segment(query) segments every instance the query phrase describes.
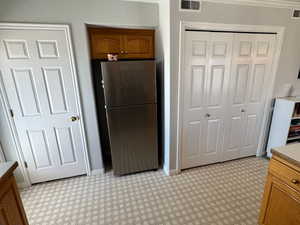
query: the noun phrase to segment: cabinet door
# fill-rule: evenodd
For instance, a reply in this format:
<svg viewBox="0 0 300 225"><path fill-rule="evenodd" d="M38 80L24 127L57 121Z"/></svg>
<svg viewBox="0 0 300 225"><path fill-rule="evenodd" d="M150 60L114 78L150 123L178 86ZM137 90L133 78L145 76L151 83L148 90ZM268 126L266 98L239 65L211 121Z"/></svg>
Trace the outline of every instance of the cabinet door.
<svg viewBox="0 0 300 225"><path fill-rule="evenodd" d="M15 200L14 193L12 189L11 189L1 198L0 203L0 211L1 209L0 218L0 223L1 225L5 225L24 224L22 220L22 217L18 209L18 206L16 201Z"/></svg>
<svg viewBox="0 0 300 225"><path fill-rule="evenodd" d="M126 56L126 58L137 58L135 59L142 58L154 58L154 35L153 33L150 35L144 35L140 34L138 35L132 34L128 34L123 36L124 40L124 52Z"/></svg>
<svg viewBox="0 0 300 225"><path fill-rule="evenodd" d="M265 190L264 199L263 201L261 214L260 219L260 224L265 225L293 225L300 224L300 193L293 189L293 188L282 182L277 178L269 174Z"/></svg>
<svg viewBox="0 0 300 225"><path fill-rule="evenodd" d="M3 225L28 225L24 210L22 204L16 185L13 177L9 178L6 182L0 184L1 189L0 192L0 224Z"/></svg>
<svg viewBox="0 0 300 225"><path fill-rule="evenodd" d="M121 52L123 41L123 39L121 35L115 34L106 34L92 33L91 36L91 41L92 49L91 47L92 54L92 58L105 59L107 59L107 54L111 53L118 54L120 59L121 57L122 59Z"/></svg>

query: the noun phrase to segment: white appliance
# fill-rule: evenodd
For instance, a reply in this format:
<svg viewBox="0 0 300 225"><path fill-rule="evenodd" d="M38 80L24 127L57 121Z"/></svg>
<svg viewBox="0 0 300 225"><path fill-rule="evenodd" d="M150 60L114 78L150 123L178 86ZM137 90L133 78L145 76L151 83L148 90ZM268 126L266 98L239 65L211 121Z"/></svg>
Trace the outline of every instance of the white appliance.
<svg viewBox="0 0 300 225"><path fill-rule="evenodd" d="M269 136L267 148L267 156L270 157L272 156L271 149L277 147L283 146L287 144L298 143L300 142L300 97L286 97L284 98L277 98L275 102Z"/></svg>

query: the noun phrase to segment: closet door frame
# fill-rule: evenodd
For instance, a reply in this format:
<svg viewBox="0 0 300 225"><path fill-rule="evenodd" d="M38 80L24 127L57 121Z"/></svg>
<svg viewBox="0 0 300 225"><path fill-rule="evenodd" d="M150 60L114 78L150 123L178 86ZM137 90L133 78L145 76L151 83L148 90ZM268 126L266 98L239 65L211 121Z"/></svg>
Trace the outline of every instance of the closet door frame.
<svg viewBox="0 0 300 225"><path fill-rule="evenodd" d="M181 169L182 148L182 144L183 112L183 108L184 100L183 98L184 94L183 79L185 64L184 60L185 58L185 36L186 30L211 31L228 32L232 32L259 33L271 33L276 34L276 46L274 52L272 69L271 70L270 81L268 84L266 96L266 103L263 112L263 117L262 126L260 131L258 149L256 155L261 156L265 153L264 148L266 144L267 138L267 128L270 121L271 109L276 76L284 37L285 28L281 26L274 26L252 25L230 24L208 23L195 22L185 21L181 21L180 26L179 39L180 37L179 56L178 85L177 99L178 101L177 112L170 112L176 114L173 118L177 118L177 123L175 127L176 131L176 169L173 173L180 173Z"/></svg>

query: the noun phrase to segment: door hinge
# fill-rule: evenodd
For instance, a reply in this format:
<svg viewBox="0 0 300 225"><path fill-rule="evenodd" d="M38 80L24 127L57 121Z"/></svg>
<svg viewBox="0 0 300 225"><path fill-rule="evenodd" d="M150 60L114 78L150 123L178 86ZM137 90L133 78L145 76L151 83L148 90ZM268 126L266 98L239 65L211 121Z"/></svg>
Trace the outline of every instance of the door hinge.
<svg viewBox="0 0 300 225"><path fill-rule="evenodd" d="M14 117L14 113L12 109L9 110L9 111L12 118Z"/></svg>
<svg viewBox="0 0 300 225"><path fill-rule="evenodd" d="M28 165L26 161L24 161L24 164L25 168L28 168Z"/></svg>

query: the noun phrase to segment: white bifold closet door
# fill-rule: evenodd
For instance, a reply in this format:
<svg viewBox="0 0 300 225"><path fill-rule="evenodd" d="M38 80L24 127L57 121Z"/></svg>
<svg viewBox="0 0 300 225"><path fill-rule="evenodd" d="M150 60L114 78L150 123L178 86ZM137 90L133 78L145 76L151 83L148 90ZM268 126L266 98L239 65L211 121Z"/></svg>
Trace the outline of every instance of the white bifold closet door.
<svg viewBox="0 0 300 225"><path fill-rule="evenodd" d="M262 118L265 95L264 84L267 80L271 70L274 45L276 36L269 34L248 34L188 31L185 36L184 57L184 72L182 76L183 83L182 152L182 169L218 162L256 154Z"/></svg>
<svg viewBox="0 0 300 225"><path fill-rule="evenodd" d="M232 65L227 108L226 112L226 121L224 134L225 136L222 157L223 162L224 161L249 156L256 155L258 145L259 137L261 133L261 127L265 102L265 98L268 87L267 82L270 80L276 36L271 34L234 34L234 45L233 50Z"/></svg>
<svg viewBox="0 0 300 225"><path fill-rule="evenodd" d="M183 102L183 132L182 147L183 151L182 158L182 169L217 162L221 160L222 143L225 118L226 96L230 78L230 66L232 51L232 34L215 33L207 32L187 32L185 43L185 64L183 77L184 87L183 93L184 97Z"/></svg>

